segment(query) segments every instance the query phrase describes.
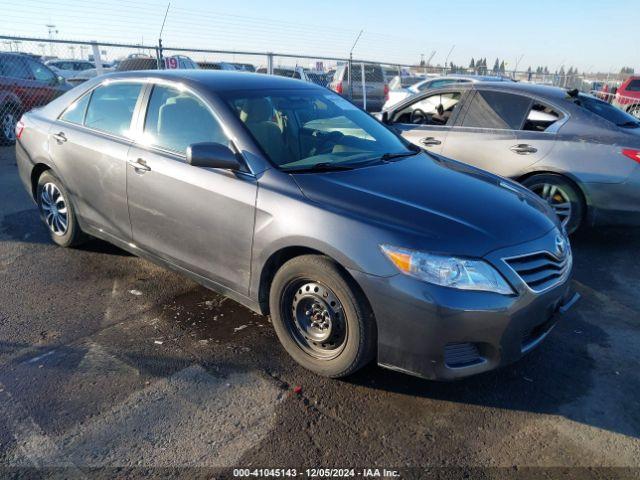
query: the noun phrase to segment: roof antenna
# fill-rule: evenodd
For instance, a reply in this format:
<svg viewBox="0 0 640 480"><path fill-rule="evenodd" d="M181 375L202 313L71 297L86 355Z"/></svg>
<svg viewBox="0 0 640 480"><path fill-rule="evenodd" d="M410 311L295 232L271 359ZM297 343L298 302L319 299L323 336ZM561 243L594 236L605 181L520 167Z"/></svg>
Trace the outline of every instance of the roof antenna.
<svg viewBox="0 0 640 480"><path fill-rule="evenodd" d="M166 9L165 14L160 31L158 40L157 59L157 70L163 69L164 65L163 54L162 49L163 51L162 40L162 35L168 14L170 6L170 2L169 2Z"/></svg>

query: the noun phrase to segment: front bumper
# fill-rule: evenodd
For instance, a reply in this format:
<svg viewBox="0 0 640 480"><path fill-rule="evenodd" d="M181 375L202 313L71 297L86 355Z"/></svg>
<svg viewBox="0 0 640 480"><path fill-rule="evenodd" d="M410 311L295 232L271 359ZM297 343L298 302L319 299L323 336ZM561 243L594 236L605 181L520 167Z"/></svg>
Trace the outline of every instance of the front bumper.
<svg viewBox="0 0 640 480"><path fill-rule="evenodd" d="M498 268L516 291L515 295L508 296L487 292L466 291L436 286L401 274L389 277L378 277L358 272L351 272L368 297L376 318L378 330L378 363L382 366L430 379L451 380L488 371L516 361L540 344L556 323L560 314L565 313L576 301L578 296L570 291L570 271L556 286L540 293L533 292L506 264L500 265L502 259L525 253L540 251L549 244L549 234L535 242L494 252L485 258Z"/></svg>

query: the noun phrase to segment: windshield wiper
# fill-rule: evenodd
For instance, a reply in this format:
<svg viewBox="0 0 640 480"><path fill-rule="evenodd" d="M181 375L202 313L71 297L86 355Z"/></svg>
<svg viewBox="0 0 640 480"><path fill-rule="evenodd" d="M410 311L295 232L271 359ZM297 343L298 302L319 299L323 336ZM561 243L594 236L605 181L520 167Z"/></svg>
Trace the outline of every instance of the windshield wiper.
<svg viewBox="0 0 640 480"><path fill-rule="evenodd" d="M390 161L394 159L407 157L417 155L417 154L422 152L421 148L416 150L412 150L407 152L385 153L380 157L380 160L385 161Z"/></svg>
<svg viewBox="0 0 640 480"><path fill-rule="evenodd" d="M352 170L354 167L350 165L328 162L321 162L308 166L297 168L284 168L283 170L289 173L318 172L337 171Z"/></svg>
<svg viewBox="0 0 640 480"><path fill-rule="evenodd" d="M640 127L640 122L634 121L628 121L621 123L617 124L617 126L625 128L636 128Z"/></svg>

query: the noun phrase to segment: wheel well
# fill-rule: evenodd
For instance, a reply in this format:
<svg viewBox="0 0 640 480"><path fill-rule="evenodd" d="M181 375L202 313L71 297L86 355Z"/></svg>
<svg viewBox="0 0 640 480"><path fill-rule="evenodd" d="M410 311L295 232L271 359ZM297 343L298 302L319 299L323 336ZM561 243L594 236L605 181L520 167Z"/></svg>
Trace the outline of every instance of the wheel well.
<svg viewBox="0 0 640 480"><path fill-rule="evenodd" d="M38 181L41 175L46 171L51 169L46 165L41 163L35 165L32 171L31 176L31 181L32 195L35 199L37 189Z"/></svg>
<svg viewBox="0 0 640 480"><path fill-rule="evenodd" d="M261 310L264 315L269 315L269 298L271 286L276 273L283 264L296 257L304 255L322 255L334 261L340 270L344 273L368 304L368 299L356 281L350 274L347 269L334 259L320 251L311 248L298 246L293 246L284 248L273 253L265 263L261 273L258 298ZM372 311L370 304L368 308Z"/></svg>
<svg viewBox="0 0 640 480"><path fill-rule="evenodd" d="M560 173L551 171L534 171L536 172L531 172L520 177L515 180L519 183L521 183L527 179L537 175L553 175L558 176L569 183L573 186L580 197L585 207L589 206L586 195L581 187L576 181L569 177ZM582 213L586 215L586 211Z"/></svg>

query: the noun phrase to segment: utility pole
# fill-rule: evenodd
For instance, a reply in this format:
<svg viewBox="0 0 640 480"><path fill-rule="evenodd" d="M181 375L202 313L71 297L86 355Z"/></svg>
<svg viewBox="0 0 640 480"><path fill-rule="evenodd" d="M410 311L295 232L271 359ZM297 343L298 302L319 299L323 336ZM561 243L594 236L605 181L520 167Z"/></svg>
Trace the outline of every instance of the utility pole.
<svg viewBox="0 0 640 480"><path fill-rule="evenodd" d="M54 36L60 32L57 29L55 24L46 24L45 26L47 27L48 31L48 36L49 40L53 40ZM50 54L53 58L53 42L49 43Z"/></svg>
<svg viewBox="0 0 640 480"><path fill-rule="evenodd" d="M447 67L448 63L448 60L456 45L454 44L453 44L445 59L444 66L444 73L446 74Z"/></svg>

